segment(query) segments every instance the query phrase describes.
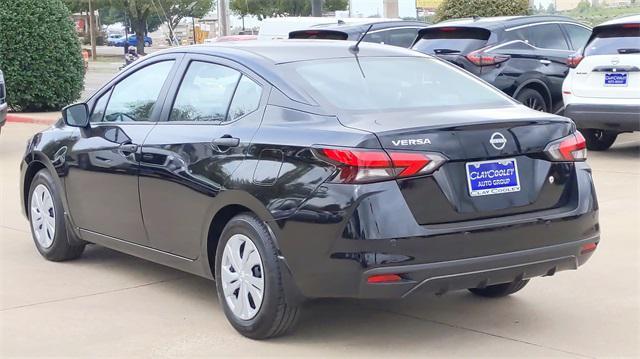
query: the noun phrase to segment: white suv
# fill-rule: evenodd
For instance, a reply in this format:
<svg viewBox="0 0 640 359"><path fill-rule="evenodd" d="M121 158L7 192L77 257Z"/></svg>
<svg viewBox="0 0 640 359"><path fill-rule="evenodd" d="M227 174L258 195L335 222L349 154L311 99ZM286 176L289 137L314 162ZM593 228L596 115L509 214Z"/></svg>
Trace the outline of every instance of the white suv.
<svg viewBox="0 0 640 359"><path fill-rule="evenodd" d="M563 84L563 99L565 106L564 115L574 120L586 139L588 149L596 150L606 150L612 145L620 132L640 131L640 14L609 21L595 27L591 36L584 49L568 59L568 63L571 69Z"/></svg>

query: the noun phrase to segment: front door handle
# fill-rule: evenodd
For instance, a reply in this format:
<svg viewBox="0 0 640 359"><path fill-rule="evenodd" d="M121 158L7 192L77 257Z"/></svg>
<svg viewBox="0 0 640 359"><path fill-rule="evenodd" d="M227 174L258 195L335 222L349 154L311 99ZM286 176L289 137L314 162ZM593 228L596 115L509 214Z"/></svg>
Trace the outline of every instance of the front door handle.
<svg viewBox="0 0 640 359"><path fill-rule="evenodd" d="M551 61L546 59L541 59L538 61L542 64L547 65L551 64Z"/></svg>
<svg viewBox="0 0 640 359"><path fill-rule="evenodd" d="M215 139L212 141L212 145L216 146L217 147L238 147L240 143L240 139L225 135L225 136Z"/></svg>
<svg viewBox="0 0 640 359"><path fill-rule="evenodd" d="M138 145L134 144L123 144L119 146L120 151L126 154L128 154L136 152L138 148Z"/></svg>

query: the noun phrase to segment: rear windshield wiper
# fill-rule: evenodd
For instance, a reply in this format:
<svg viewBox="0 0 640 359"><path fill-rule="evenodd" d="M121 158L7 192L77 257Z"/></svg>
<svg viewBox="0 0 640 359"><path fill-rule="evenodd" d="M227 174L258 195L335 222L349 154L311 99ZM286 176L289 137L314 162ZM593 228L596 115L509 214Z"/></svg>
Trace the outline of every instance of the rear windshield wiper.
<svg viewBox="0 0 640 359"><path fill-rule="evenodd" d="M459 53L462 51L454 49L440 48L442 49L433 49L434 53L439 54L448 54Z"/></svg>
<svg viewBox="0 0 640 359"><path fill-rule="evenodd" d="M640 53L640 48L622 48L617 50L619 54L627 54L636 53Z"/></svg>

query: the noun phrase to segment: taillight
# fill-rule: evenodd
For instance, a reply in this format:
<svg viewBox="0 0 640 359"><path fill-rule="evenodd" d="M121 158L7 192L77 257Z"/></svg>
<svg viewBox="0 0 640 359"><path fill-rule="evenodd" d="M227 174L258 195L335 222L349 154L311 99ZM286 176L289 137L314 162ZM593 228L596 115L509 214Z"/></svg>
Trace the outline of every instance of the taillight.
<svg viewBox="0 0 640 359"><path fill-rule="evenodd" d="M510 57L507 55L495 55L484 52L486 48L482 48L474 51L466 55L466 57L469 61L478 66L484 66L495 65L507 61Z"/></svg>
<svg viewBox="0 0 640 359"><path fill-rule="evenodd" d="M315 150L321 157L336 165L340 173L334 178L334 182L349 183L365 183L414 176L431 174L446 161L445 157L434 153L387 151L344 148L323 148Z"/></svg>
<svg viewBox="0 0 640 359"><path fill-rule="evenodd" d="M579 54L576 54L571 56L566 59L566 64L571 68L576 68L582 60L584 58L583 56Z"/></svg>
<svg viewBox="0 0 640 359"><path fill-rule="evenodd" d="M586 142L582 134L578 131L577 131L563 138L554 141L547 145L545 152L551 161L584 161L587 157L587 153Z"/></svg>

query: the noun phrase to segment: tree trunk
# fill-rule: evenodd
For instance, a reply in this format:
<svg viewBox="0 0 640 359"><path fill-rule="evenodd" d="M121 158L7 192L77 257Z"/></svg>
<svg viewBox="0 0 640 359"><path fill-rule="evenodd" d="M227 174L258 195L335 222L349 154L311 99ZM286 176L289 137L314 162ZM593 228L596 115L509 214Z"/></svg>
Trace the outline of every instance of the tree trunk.
<svg viewBox="0 0 640 359"><path fill-rule="evenodd" d="M134 25L135 29L134 30L136 35L137 43L136 49L138 54L143 55L144 53L144 38L146 30L146 19L142 18L142 19L139 18L135 20Z"/></svg>

